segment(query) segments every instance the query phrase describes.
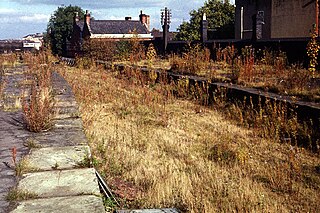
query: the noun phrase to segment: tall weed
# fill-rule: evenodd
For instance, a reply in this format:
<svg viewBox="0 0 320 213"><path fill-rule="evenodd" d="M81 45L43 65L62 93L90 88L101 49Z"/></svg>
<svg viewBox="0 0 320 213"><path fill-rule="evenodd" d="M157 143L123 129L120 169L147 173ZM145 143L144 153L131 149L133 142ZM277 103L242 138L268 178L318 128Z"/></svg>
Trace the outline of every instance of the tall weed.
<svg viewBox="0 0 320 213"><path fill-rule="evenodd" d="M30 97L22 100L22 106L27 127L30 131L35 132L39 132L47 130L51 128L53 124L54 106L54 100L52 92L52 79L51 81L52 73L52 63L50 60L51 56L44 53L34 56L26 55L27 60L37 64L29 64L30 68L29 72L33 75L33 83L31 87L31 92Z"/></svg>

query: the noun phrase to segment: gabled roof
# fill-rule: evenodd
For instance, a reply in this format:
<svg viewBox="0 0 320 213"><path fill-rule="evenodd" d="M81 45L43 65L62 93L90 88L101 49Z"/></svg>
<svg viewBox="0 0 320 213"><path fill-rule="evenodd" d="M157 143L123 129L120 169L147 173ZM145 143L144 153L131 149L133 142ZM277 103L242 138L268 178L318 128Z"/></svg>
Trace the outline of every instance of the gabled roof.
<svg viewBox="0 0 320 213"><path fill-rule="evenodd" d="M23 37L24 38L32 37L33 38L42 38L43 36L43 34L41 33L37 33L33 34L29 34Z"/></svg>
<svg viewBox="0 0 320 213"><path fill-rule="evenodd" d="M146 26L141 23L140 21L124 20L91 20L89 25L91 34L126 34L135 32L138 34L148 34L149 32Z"/></svg>

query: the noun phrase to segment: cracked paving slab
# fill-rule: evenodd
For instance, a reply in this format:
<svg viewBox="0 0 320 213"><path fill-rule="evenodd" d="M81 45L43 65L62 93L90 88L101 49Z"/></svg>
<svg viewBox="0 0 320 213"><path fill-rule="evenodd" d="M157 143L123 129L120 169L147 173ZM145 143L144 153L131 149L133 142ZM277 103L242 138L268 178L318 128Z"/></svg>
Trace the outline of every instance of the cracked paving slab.
<svg viewBox="0 0 320 213"><path fill-rule="evenodd" d="M22 191L26 191L36 195L40 198L57 197L66 196L89 195L100 195L100 191L94 168L86 168L84 169L62 170L47 171L43 172L30 173L23 175L21 180L19 181L17 189Z"/></svg>
<svg viewBox="0 0 320 213"><path fill-rule="evenodd" d="M32 149L30 153L27 157L28 166L38 171L43 171L55 169L71 169L76 168L84 164L90 162L86 162L90 157L90 150L88 146L72 146L68 147L50 147L46 148Z"/></svg>
<svg viewBox="0 0 320 213"><path fill-rule="evenodd" d="M94 213L98 213L105 212L102 201L101 197L99 197L92 195L88 195L86 196L63 197L40 199L31 200L27 201L19 202L18 206L12 213L32 212L45 213L52 213L71 212Z"/></svg>

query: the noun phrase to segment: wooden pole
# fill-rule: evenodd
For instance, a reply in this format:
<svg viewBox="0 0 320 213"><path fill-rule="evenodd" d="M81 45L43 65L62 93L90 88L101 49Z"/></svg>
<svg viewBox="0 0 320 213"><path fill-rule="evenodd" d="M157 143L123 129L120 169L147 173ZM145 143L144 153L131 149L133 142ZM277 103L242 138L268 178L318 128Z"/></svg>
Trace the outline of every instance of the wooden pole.
<svg viewBox="0 0 320 213"><path fill-rule="evenodd" d="M317 36L319 36L319 0L316 0L316 6L315 4L316 8L316 28Z"/></svg>

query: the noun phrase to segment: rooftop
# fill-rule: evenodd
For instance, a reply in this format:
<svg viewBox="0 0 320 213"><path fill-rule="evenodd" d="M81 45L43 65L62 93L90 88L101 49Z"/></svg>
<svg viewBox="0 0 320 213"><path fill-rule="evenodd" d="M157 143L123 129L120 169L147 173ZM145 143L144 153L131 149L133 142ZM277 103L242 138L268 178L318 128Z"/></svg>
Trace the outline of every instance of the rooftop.
<svg viewBox="0 0 320 213"><path fill-rule="evenodd" d="M140 21L126 20L91 20L90 23L90 29L92 34L124 34L133 33L135 32L139 34L148 34L149 32L145 25L143 25Z"/></svg>

